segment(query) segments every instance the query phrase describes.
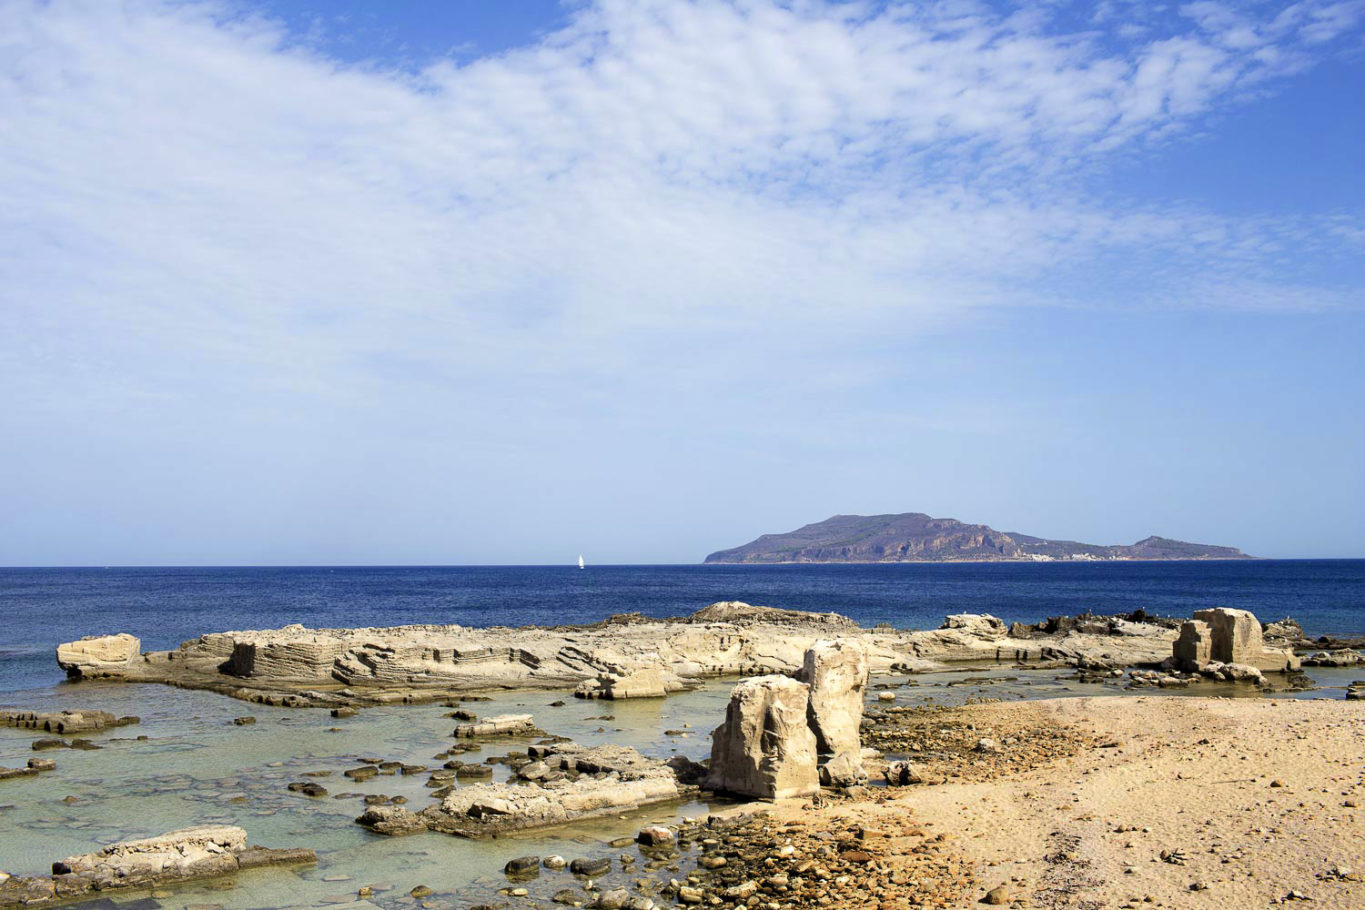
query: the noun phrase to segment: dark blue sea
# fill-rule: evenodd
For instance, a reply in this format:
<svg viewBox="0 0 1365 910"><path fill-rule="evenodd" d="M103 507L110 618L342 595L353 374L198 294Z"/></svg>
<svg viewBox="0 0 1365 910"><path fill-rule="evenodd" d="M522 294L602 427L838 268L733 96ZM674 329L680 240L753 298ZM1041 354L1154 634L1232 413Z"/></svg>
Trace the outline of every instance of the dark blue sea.
<svg viewBox="0 0 1365 910"><path fill-rule="evenodd" d="M952 612L990 612L1008 621L1036 621L1051 615L1126 612L1141 608L1155 614L1188 616L1193 609L1219 605L1253 610L1263 621L1294 616L1310 635L1365 634L1365 560L1247 561L1243 562L722 566L464 567L96 568L0 569L0 691L44 687L61 679L52 654L57 644L83 635L128 632L142 638L144 650L167 649L205 632L276 627L297 622L313 627L454 623L473 626L584 623L631 610L655 616L683 615L720 599L847 614L865 626L885 622L901 628L933 628Z"/></svg>

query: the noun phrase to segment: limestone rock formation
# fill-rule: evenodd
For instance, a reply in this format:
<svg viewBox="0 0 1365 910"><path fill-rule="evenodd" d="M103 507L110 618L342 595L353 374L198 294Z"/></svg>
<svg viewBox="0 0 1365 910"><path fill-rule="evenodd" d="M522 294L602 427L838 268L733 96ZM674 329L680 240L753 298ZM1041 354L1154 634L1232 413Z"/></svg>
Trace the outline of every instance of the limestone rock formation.
<svg viewBox="0 0 1365 910"><path fill-rule="evenodd" d="M683 793L674 770L663 762L643 757L633 748L614 746L585 747L570 743L535 746L540 762L559 774L544 782L490 783L458 788L447 794L439 805L421 811L420 818L431 830L469 837L478 837L557 824L623 811L645 805L678 799Z"/></svg>
<svg viewBox="0 0 1365 910"><path fill-rule="evenodd" d="M1201 672L1210 664L1246 666L1262 671L1284 671L1300 669L1301 663L1291 650L1265 647L1261 624L1251 611L1220 607L1194 611L1192 620L1182 624L1179 637L1173 645L1172 654L1178 667L1187 672ZM1250 678L1249 674L1232 671L1235 678Z"/></svg>
<svg viewBox="0 0 1365 910"><path fill-rule="evenodd" d="M632 670L609 671L579 685L574 694L578 697L613 699L661 697L684 688L676 678L656 666Z"/></svg>
<svg viewBox="0 0 1365 910"><path fill-rule="evenodd" d="M76 674L206 689L253 702L289 707L350 707L436 701L483 689L581 689L585 697L650 697L717 675L753 676L802 672L805 652L821 639L857 640L866 650L869 668L877 672L938 669L952 662L1076 661L1100 656L1112 666L1155 664L1173 653L1174 624L1101 617L1028 629L1026 638L1015 637L993 616L956 615L934 630L862 629L846 617L721 601L685 617L667 619L627 616L588 626L480 628L445 625L309 630L295 624L281 629L214 633L186 642L174 650L141 654L132 636L77 641L59 648L63 666ZM1292 668L1292 656L1266 649L1258 666L1263 670Z"/></svg>
<svg viewBox="0 0 1365 910"><path fill-rule="evenodd" d="M1365 655L1359 651L1350 649L1340 649L1333 651L1317 651L1303 659L1302 663L1307 666L1332 667L1351 667L1365 664Z"/></svg>
<svg viewBox="0 0 1365 910"><path fill-rule="evenodd" d="M725 623L739 625L768 624L818 628L833 632L858 630L858 625L852 620L834 612L820 613L753 605L740 601L724 601L714 603L691 614L687 619L693 623Z"/></svg>
<svg viewBox="0 0 1365 910"><path fill-rule="evenodd" d="M1191 620L1182 623L1179 636L1173 646L1173 652L1178 668L1187 672L1195 672L1211 660L1211 630L1209 624L1201 620Z"/></svg>
<svg viewBox="0 0 1365 910"><path fill-rule="evenodd" d="M58 664L71 678L95 678L107 675L116 675L137 661L140 655L140 639L126 633L121 633L113 635L88 636L77 641L63 644L58 647L56 657Z"/></svg>
<svg viewBox="0 0 1365 910"><path fill-rule="evenodd" d="M401 806L385 806L377 805L367 807L363 814L356 819L357 823L379 834L391 836L399 836L417 833L427 830L425 822L416 814Z"/></svg>
<svg viewBox="0 0 1365 910"><path fill-rule="evenodd" d="M997 640L1006 636L1007 632L1006 626L1002 620L990 614L954 614L946 617L940 628L946 630L959 630L965 633L987 640Z"/></svg>
<svg viewBox="0 0 1365 910"><path fill-rule="evenodd" d="M770 675L744 680L733 690L724 722L713 733L713 747L707 787L722 792L768 800L811 795L819 790L815 736L808 723L809 686L785 676Z"/></svg>
<svg viewBox="0 0 1365 910"><path fill-rule="evenodd" d="M1214 608L1194 611L1191 618L1208 624L1211 637L1211 659L1225 663L1246 664L1252 663L1259 657L1264 645L1260 623L1250 611L1227 608Z"/></svg>
<svg viewBox="0 0 1365 910"><path fill-rule="evenodd" d="M861 746L859 731L869 671L866 649L859 642L842 639L834 641L819 640L806 652L802 677L809 687L808 723L816 738L817 751L823 763L846 753L851 753L853 761L860 768L859 754Z"/></svg>
<svg viewBox="0 0 1365 910"><path fill-rule="evenodd" d="M138 723L140 718L130 716L120 717L108 712L96 710L66 710L53 712L0 708L0 725L22 729L66 735L104 730L108 728Z"/></svg>
<svg viewBox="0 0 1365 910"><path fill-rule="evenodd" d="M470 738L483 736L527 734L537 732L531 714L497 715L496 716L457 725L453 735L458 738Z"/></svg>
<svg viewBox="0 0 1365 910"><path fill-rule="evenodd" d="M305 848L277 850L247 846L245 830L232 826L206 826L177 831L151 838L116 843L93 853L70 857L53 863L52 876L16 876L0 881L0 908L19 907L30 903L79 899L93 893L130 886L155 885L213 877L259 866L310 863L317 861L314 852Z"/></svg>

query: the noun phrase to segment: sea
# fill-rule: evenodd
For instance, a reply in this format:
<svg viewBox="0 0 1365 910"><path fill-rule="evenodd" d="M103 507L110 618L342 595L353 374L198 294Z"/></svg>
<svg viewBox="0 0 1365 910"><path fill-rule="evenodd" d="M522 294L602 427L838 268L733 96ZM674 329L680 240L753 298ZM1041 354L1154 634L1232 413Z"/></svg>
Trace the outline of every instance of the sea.
<svg viewBox="0 0 1365 910"><path fill-rule="evenodd" d="M0 784L0 869L21 875L46 872L54 859L194 825L239 824L255 845L314 847L317 866L257 870L222 879L111 894L110 910L176 910L196 906L243 910L340 906L411 910L416 885L433 889L423 907L505 903L504 863L525 854L615 859L638 828L715 812L717 800L689 799L506 838L472 840L433 834L400 839L375 836L353 822L369 799L405 799L418 810L433 799L424 774L401 774L356 783L342 775L362 761L384 760L431 767L443 760L451 743L450 707L437 704L375 706L341 721L328 713L252 704L209 692L154 685L64 681L52 654L58 643L85 635L122 631L138 635L147 649L167 648L206 632L301 623L314 628L452 622L471 626L588 623L622 612L683 616L719 599L845 613L865 625L934 628L951 612L988 612L1014 622L1082 612L1188 615L1195 608L1222 604L1250 609L1266 620L1296 616L1311 634L1365 632L1365 561L1188 563L677 566L338 568L148 568L0 569L0 704L43 710L78 708L137 716L139 723L90 735L98 749L54 751L57 770ZM603 703L532 690L490 692L469 706L483 716L529 712L546 732L587 745L624 744L655 758L707 758L711 731L725 715L733 680L708 680L670 697ZM866 693L870 702L893 692L897 705L942 707L974 702L1166 693L1125 687L1122 679L1083 682L1074 673L1001 665L882 677ZM1312 668L1313 689L1275 696L1342 700L1358 669ZM20 767L33 755L31 731L0 727L0 767ZM527 883L531 900L546 906L573 877L549 872ZM1187 694L1262 698L1253 685L1205 683ZM524 753L538 734L485 743L485 754ZM643 864L626 866L599 882L604 889L630 884ZM330 795L312 799L287 788L298 780L322 781ZM507 781L511 769L494 762L494 781ZM372 895L356 902L361 885Z"/></svg>
<svg viewBox="0 0 1365 910"><path fill-rule="evenodd" d="M166 649L207 632L278 627L293 623L323 628L439 623L484 627L592 623L618 613L637 612L656 617L685 615L720 599L844 614L867 626L883 623L906 629L933 628L953 613L991 613L1005 620L1031 622L1057 615L1125 613L1140 609L1155 615L1188 616L1192 610L1217 605L1252 610L1264 622L1293 616L1310 635L1365 635L1365 560L1252 560L1244 561L727 566L722 565L466 567L178 567L0 568L0 693L45 688L62 679L53 657L57 644L87 635L127 632L142 638L144 650Z"/></svg>

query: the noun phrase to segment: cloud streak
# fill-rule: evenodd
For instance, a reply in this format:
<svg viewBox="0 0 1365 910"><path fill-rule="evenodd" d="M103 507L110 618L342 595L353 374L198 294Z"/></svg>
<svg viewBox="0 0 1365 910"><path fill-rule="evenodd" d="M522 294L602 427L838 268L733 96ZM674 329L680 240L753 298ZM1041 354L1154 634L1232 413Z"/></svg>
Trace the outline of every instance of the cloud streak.
<svg viewBox="0 0 1365 910"><path fill-rule="evenodd" d="M1247 12L1204 1L1156 16L1140 5L1112 4L1085 22L1068 6L1002 10L975 3L596 2L579 8L567 26L522 49L465 63L439 59L414 70L338 62L248 4L10 0L0 11L0 301L9 330L0 342L0 378L19 395L10 418L40 428L51 414L156 412L178 420L200 405L251 420L405 409L430 397L496 436L501 407L614 389L627 410L663 388L683 391L782 374L813 389L837 375L875 376L885 337L932 330L992 307L1201 305L1299 310L1349 305L1355 288L1321 279L1312 264L1358 254L1364 230L1355 217L1233 218L1195 208L1092 196L1086 178L1172 138L1360 40L1362 2L1305 2ZM1094 276L1119 261L1132 280L1117 286Z"/></svg>

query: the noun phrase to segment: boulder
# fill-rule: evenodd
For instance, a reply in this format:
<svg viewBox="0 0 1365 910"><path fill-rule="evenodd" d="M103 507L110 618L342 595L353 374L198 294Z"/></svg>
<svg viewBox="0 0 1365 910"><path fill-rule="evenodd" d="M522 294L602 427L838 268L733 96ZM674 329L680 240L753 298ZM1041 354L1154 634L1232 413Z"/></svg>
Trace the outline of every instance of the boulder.
<svg viewBox="0 0 1365 910"><path fill-rule="evenodd" d="M1173 655L1176 661L1176 667L1186 672L1196 672L1211 660L1211 630L1208 623L1198 620L1182 622L1179 637L1173 645Z"/></svg>
<svg viewBox="0 0 1365 910"><path fill-rule="evenodd" d="M670 846L676 842L676 836L670 828L663 826L656 825L643 828L636 834L636 842L646 847L657 847Z"/></svg>
<svg viewBox="0 0 1365 910"><path fill-rule="evenodd" d="M137 661L140 656L140 639L125 633L112 635L84 637L78 641L61 644L57 647L56 657L60 668L73 678L96 678L106 675L116 675Z"/></svg>
<svg viewBox="0 0 1365 910"><path fill-rule="evenodd" d="M538 874L541 860L539 856L533 855L528 855L509 860L504 867L504 875L511 877L529 877Z"/></svg>
<svg viewBox="0 0 1365 910"><path fill-rule="evenodd" d="M733 689L724 721L714 732L711 762L706 786L710 789L741 796L770 800L810 795L819 791L816 739L808 724L809 686L785 676L769 675L745 680Z"/></svg>
<svg viewBox="0 0 1365 910"><path fill-rule="evenodd" d="M418 833L428 828L420 816L400 806L377 806L369 806L356 820L357 823L376 833L391 836L400 836Z"/></svg>
<svg viewBox="0 0 1365 910"><path fill-rule="evenodd" d="M614 699L662 697L681 687L675 682L671 686L663 671L655 666L628 672L609 672L602 674L595 679L580 684L575 691L576 697Z"/></svg>
<svg viewBox="0 0 1365 910"><path fill-rule="evenodd" d="M886 783L890 786L904 786L921 783L922 778L912 764L907 761L891 761L887 767L885 774Z"/></svg>
<svg viewBox="0 0 1365 910"><path fill-rule="evenodd" d="M1201 674L1209 678L1225 682L1250 682L1258 684L1264 684L1265 680L1263 675L1257 667L1247 664L1224 663L1216 661L1212 661L1200 669Z"/></svg>
<svg viewBox="0 0 1365 910"><path fill-rule="evenodd" d="M860 642L847 640L815 642L805 654L803 677L809 688L808 722L816 738L817 752L825 760L850 751L856 761L861 745L859 732L869 671L867 650Z"/></svg>
<svg viewBox="0 0 1365 910"><path fill-rule="evenodd" d="M860 750L845 750L827 761L819 767L819 777L821 785L831 787L844 787L855 786L866 782L868 777L863 768L860 756Z"/></svg>
<svg viewBox="0 0 1365 910"><path fill-rule="evenodd" d="M1237 664L1252 664L1258 659L1264 646L1261 626L1254 614L1249 611L1221 607L1211 609L1194 611L1192 619L1207 623L1211 636L1210 659L1219 662Z"/></svg>

